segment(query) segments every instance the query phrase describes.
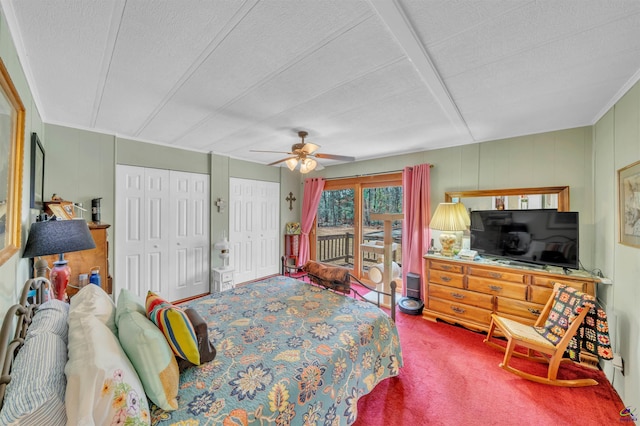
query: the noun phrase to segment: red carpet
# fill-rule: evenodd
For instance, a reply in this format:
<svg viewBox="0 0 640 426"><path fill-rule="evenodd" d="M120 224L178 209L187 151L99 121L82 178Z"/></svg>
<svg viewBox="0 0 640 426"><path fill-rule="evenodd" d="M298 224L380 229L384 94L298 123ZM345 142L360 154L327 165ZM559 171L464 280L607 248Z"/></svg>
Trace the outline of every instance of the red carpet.
<svg viewBox="0 0 640 426"><path fill-rule="evenodd" d="M427 321L420 316L408 315L398 312L396 318L403 351L404 365L399 376L385 380L377 385L370 394L364 396L359 400L356 426L429 425L608 425L621 424L620 411L626 408L602 372L566 363L560 368L559 379L575 376L596 378L600 385L580 388L563 388L539 384L518 377L499 368L503 353L482 343L485 335L447 324ZM512 365L527 371L541 373L546 371L544 365L514 359Z"/></svg>

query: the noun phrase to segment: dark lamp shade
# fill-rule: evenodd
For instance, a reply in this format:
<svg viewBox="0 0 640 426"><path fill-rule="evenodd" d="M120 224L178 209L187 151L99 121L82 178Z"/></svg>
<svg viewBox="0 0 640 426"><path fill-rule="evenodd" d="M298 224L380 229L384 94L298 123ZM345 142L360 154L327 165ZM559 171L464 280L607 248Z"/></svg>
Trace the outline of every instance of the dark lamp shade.
<svg viewBox="0 0 640 426"><path fill-rule="evenodd" d="M96 246L86 221L81 219L74 219L70 220L54 220L32 223L24 252L22 258L31 258L48 255L66 253L96 248Z"/></svg>

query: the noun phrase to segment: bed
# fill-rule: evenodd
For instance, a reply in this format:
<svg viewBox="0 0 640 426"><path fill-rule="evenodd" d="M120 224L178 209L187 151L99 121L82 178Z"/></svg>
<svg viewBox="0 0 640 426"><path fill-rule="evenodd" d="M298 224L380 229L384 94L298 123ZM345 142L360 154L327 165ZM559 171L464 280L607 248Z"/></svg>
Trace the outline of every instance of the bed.
<svg viewBox="0 0 640 426"><path fill-rule="evenodd" d="M85 368L86 361L75 360L74 351L81 340L84 352L92 346L101 346L94 356L103 357L109 364L117 355L107 355L109 345L104 343L114 332L108 318L117 314L91 306L90 317L100 310L106 327L91 319L92 327L102 327L100 333L93 329L81 339L72 337L76 332L69 330L69 360L66 365L67 387L66 391L67 421L71 424L83 422L106 404L96 402L105 391L111 392L112 375L127 384L128 398L109 394L111 406L124 398L119 415L136 414L131 424L171 425L176 424L203 425L226 424L352 424L357 416L357 402L360 397L372 391L379 381L398 375L403 363L399 337L394 323L385 312L376 306L290 277L278 276L192 301L180 307L193 309L206 321L210 340L218 352L213 360L180 372L176 409L171 411L160 408L150 401L136 399L147 391L127 380L134 374L130 369L111 367L102 369L105 373L92 383L85 372L73 374L74 368ZM91 405L81 414L68 412L72 405L74 410ZM96 424L117 419L112 412ZM97 293L85 298L93 303L102 296ZM69 317L69 324L89 322ZM106 384L100 390L101 379Z"/></svg>

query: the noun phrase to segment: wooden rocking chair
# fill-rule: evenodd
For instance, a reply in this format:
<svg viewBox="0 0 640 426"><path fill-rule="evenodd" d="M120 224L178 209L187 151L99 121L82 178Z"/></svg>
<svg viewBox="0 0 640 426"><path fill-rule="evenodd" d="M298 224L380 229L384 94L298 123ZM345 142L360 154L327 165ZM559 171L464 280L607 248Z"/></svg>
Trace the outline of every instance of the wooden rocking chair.
<svg viewBox="0 0 640 426"><path fill-rule="evenodd" d="M572 361L563 357L569 343L578 330L589 310L595 303L595 299L591 296L566 286L556 283L552 294L535 324L531 326L493 314L491 324L486 338L484 342L491 346L505 351L503 362L498 365L507 371L529 380L540 383L558 386L573 387L589 386L599 384L596 380L590 378L576 379L556 379L560 363ZM521 357L534 361L548 363L548 369L547 378L522 371L513 367L509 364L512 356ZM491 340L496 327L502 332L507 340L506 347L498 344ZM527 348L526 354L515 351L517 346Z"/></svg>

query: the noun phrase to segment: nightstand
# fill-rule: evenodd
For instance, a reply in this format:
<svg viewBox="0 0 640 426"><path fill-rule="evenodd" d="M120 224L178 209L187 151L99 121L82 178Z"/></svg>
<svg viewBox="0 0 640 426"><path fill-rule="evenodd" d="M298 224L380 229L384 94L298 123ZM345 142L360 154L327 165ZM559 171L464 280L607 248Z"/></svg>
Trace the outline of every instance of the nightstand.
<svg viewBox="0 0 640 426"><path fill-rule="evenodd" d="M233 270L227 269L213 268L213 278L214 292L221 291L225 291L234 288L233 274Z"/></svg>

